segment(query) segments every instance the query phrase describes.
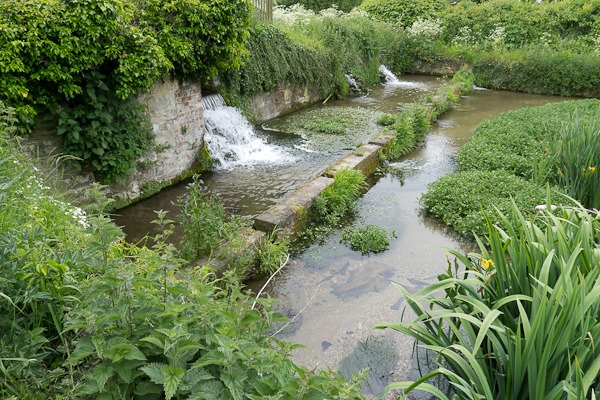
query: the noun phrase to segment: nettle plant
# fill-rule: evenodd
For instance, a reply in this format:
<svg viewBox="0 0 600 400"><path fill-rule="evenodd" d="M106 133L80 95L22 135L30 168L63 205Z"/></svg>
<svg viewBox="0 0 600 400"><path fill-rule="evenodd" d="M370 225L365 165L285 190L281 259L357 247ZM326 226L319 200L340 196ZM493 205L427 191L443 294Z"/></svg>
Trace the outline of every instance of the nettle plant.
<svg viewBox="0 0 600 400"><path fill-rule="evenodd" d="M297 346L277 340L268 334L271 323L283 320L272 309L268 301L251 297L244 292L237 276L228 271L219 279L207 268L192 270L181 269L183 263L175 257L175 249L165 242L171 230L172 221L166 220L163 212L157 223L166 228L165 233L157 235L153 249L121 244L112 250L113 259L104 274L89 280L82 304L71 315L67 329L79 332L79 338L68 360L68 366L85 374L83 382L77 387L76 394L93 396L98 399L108 399L140 397L152 399L272 399L296 398L302 399L325 398L359 399L358 382L347 382L334 373L309 371L292 363L287 354Z"/></svg>

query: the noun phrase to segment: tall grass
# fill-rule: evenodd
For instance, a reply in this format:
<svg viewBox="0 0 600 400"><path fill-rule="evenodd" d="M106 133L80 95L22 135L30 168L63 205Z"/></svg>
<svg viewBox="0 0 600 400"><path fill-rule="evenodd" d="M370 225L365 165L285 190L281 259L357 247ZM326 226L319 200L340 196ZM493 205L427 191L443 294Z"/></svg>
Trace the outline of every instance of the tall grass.
<svg viewBox="0 0 600 400"><path fill-rule="evenodd" d="M488 238L479 240L480 254L465 254L453 251L456 261L438 281L413 295L401 287L397 286L417 316L415 321L383 324L377 328L391 328L407 334L418 340L420 346L437 354L437 368L417 381L392 384L389 388L404 389L406 394L416 388L431 392L441 399L448 399L450 394L444 393L426 381L437 376L447 377L457 399L503 399L507 400L544 399L588 399L597 385L600 368L600 275L599 214L589 212L581 207L562 209L555 215L549 212L527 218L514 206L512 210L514 223L501 214L502 226L494 226L488 221Z"/></svg>
<svg viewBox="0 0 600 400"><path fill-rule="evenodd" d="M553 135L548 141L548 156L541 161L543 167L548 173L556 184L564 189L565 193L581 202L585 207L600 209L600 118L592 119L581 118L576 113L570 121L563 124L562 128Z"/></svg>
<svg viewBox="0 0 600 400"><path fill-rule="evenodd" d="M365 177L363 173L357 170L344 168L339 170L336 174L332 185L324 190L315 200L316 220L321 223L326 223L332 225L336 223L350 210L354 207L355 201L360 195L361 191L365 185Z"/></svg>

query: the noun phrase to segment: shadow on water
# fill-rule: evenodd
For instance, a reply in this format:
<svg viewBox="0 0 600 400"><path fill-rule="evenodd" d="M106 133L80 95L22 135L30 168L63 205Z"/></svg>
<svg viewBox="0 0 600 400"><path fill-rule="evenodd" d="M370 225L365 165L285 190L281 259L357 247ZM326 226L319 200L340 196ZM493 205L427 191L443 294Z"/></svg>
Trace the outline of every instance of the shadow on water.
<svg viewBox="0 0 600 400"><path fill-rule="evenodd" d="M477 124L507 110L558 101L562 98L478 89L462 99L458 106L446 114L433 126L424 146L390 166L389 172L377 179L374 185L357 203L353 218L348 219L347 226L375 224L389 231L394 230L397 236L387 251L376 255L364 256L340 244L341 229L334 230L320 242L310 245L303 253L296 256L267 289L268 295L277 300L280 311L294 320L277 335L281 338L305 345L293 353L295 361L310 368L340 368L347 375L370 367L365 393L378 394L390 381L416 378L413 357L413 340L403 335L390 331L374 331L372 327L381 322L395 322L414 317L391 282L401 284L412 294L435 280L447 267L447 248L472 251L473 243L457 236L439 222L422 215L419 208L419 199L429 183L455 170L456 152L470 137ZM202 179L211 190L218 193L231 213L247 216L257 215L304 182L320 173L344 152L305 152L299 145L305 137L258 131L269 142L281 144L292 151L297 161L281 165L269 165L215 172L203 175ZM327 103L326 107L352 107L369 108L378 112L393 112L404 103L416 100L441 83L435 77L410 77L412 84L384 85L374 90L366 97ZM122 211L123 217L116 219L133 241L151 231L154 209L171 209L170 217L175 218L174 199L186 192L184 183ZM262 282L255 282L250 285L256 288L262 286Z"/></svg>

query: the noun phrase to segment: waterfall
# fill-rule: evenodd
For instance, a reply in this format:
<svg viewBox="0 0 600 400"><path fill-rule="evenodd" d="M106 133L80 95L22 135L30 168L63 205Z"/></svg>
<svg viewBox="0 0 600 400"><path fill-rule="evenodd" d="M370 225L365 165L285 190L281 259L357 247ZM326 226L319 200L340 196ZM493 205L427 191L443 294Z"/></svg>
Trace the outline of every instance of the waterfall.
<svg viewBox="0 0 600 400"><path fill-rule="evenodd" d="M395 87L400 87L410 89L421 89L428 88L426 84L420 82L416 82L402 81L386 67L380 64L379 71L384 80L384 84Z"/></svg>
<svg viewBox="0 0 600 400"><path fill-rule="evenodd" d="M202 101L203 109L206 110L214 110L218 108L218 107L222 107L226 106L225 100L223 98L220 94L213 94L202 97Z"/></svg>
<svg viewBox="0 0 600 400"><path fill-rule="evenodd" d="M286 154L285 150L278 146L269 144L263 139L257 136L252 126L237 108L227 106L220 95L211 95L203 98L204 114L204 137L207 148L215 163L215 167L221 169L230 169L240 166L250 166L258 164L269 164L293 161L293 156Z"/></svg>
<svg viewBox="0 0 600 400"><path fill-rule="evenodd" d="M346 73L345 77L351 91L356 94L359 94L363 92L363 90L360 84L355 78L354 76L347 74Z"/></svg>

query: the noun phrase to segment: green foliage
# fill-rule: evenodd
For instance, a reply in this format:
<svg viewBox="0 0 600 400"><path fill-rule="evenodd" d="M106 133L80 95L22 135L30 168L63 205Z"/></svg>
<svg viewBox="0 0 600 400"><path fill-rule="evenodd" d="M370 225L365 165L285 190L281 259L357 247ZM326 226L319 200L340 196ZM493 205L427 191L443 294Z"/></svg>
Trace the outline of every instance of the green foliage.
<svg viewBox="0 0 600 400"><path fill-rule="evenodd" d="M244 96L248 96L275 89L280 82L286 81L300 85L307 85L321 95L326 96L339 88L340 76L342 74L332 55L328 52L315 50L294 42L280 30L270 25L253 26L247 46L249 53L239 71L231 72L224 77L224 81L229 90Z"/></svg>
<svg viewBox="0 0 600 400"><path fill-rule="evenodd" d="M397 115L393 114L383 114L377 118L376 123L383 126L390 126L397 122Z"/></svg>
<svg viewBox="0 0 600 400"><path fill-rule="evenodd" d="M497 209L504 213L509 212L513 200L522 210L533 210L537 205L546 204L547 194L545 187L502 170L492 171L469 170L448 175L429 185L427 192L422 195L421 203L427 213L441 219L445 223L461 234L472 235L483 235L486 231L486 224L484 212L494 217L494 210ZM556 195L551 198L556 199Z"/></svg>
<svg viewBox="0 0 600 400"><path fill-rule="evenodd" d="M339 0L335 1L331 0L278 0L277 3L278 5L287 6L291 6L295 4L298 4L309 10L315 11L317 12L326 9L334 7L339 10L345 12L349 12L355 7L361 4L362 0Z"/></svg>
<svg viewBox="0 0 600 400"><path fill-rule="evenodd" d="M288 255L289 244L288 240L279 240L277 237L277 233L275 230L258 249L258 258L259 262L258 269L258 273L263 276L269 276L276 272L284 262Z"/></svg>
<svg viewBox="0 0 600 400"><path fill-rule="evenodd" d="M150 87L154 81L166 72L170 65L154 38L141 31L133 22L133 3L119 0L95 1L59 1L27 2L8 0L0 5L4 23L0 35L0 78L4 83L0 96L9 106L15 107L21 123L20 128L23 133L29 131L34 123L35 109L40 106L48 106L65 101L85 92L87 84L86 77L90 72L99 72L111 79L106 83L119 99L126 99L141 89Z"/></svg>
<svg viewBox="0 0 600 400"><path fill-rule="evenodd" d="M598 177L595 169L600 151L597 144L600 103L592 99L559 103L507 112L478 126L472 139L460 149L457 159L461 172L444 177L430 186L427 193L423 195L422 202L425 209L461 233L484 234L485 226L482 210L493 216L493 206L504 213L508 213L509 196L523 209L531 209L537 205L546 203L544 186L548 184L582 202L589 207L596 207L598 200ZM552 194L551 203L565 203L565 199Z"/></svg>
<svg viewBox="0 0 600 400"><path fill-rule="evenodd" d="M563 189L566 194L576 199L584 206L589 208L600 209L600 150L600 109L594 118L583 118L576 114L572 116L571 120L565 121L562 127L547 139L547 156L541 159L538 167L539 173L537 179L545 178ZM547 174L541 174L543 170Z"/></svg>
<svg viewBox="0 0 600 400"><path fill-rule="evenodd" d="M63 138L64 151L78 159L71 164L78 167L94 171L101 180L110 183L121 180L136 168L138 159L154 146L154 136L151 123L145 115L143 107L133 102L124 103L116 97L104 83L105 78L99 74L91 73L88 77L84 92L71 100L51 109L57 119L57 134Z"/></svg>
<svg viewBox="0 0 600 400"><path fill-rule="evenodd" d="M97 186L88 194L92 202L87 213L58 199L45 184L39 172L32 167L9 136L15 121L15 110L7 109L0 103L0 277L0 397L9 399L142 398L246 398L250 399L279 398L317 399L328 398L361 399L358 381L347 382L333 372L310 371L293 363L288 355L295 346L269 337L270 323L282 320L266 300L259 300L256 307L235 276L227 274L220 280L208 269L183 268L186 263L177 258L177 250L167 242L174 226L164 212L158 212L157 223L163 230L153 238L153 249L125 243L121 232L101 210L109 203L101 197L101 187Z"/></svg>
<svg viewBox="0 0 600 400"><path fill-rule="evenodd" d="M10 0L1 3L2 27L0 31L0 79L3 83L0 100L13 107L19 120L18 134L28 133L33 129L37 112L49 109L56 118L58 134L63 136L65 151L79 159L81 166L96 173L103 181L112 182L123 179L135 166L135 161L152 147L151 128L141 109L130 102L132 97L171 71L180 78L199 75L208 78L218 73L239 67L249 26L250 6L246 0L225 0L214 2L195 0L153 0L140 3L128 0L83 1L57 0L26 2Z"/></svg>
<svg viewBox="0 0 600 400"><path fill-rule="evenodd" d="M460 149L457 159L460 170L487 170L492 171L501 169L529 179L536 175L539 163L548 156L547 151L550 141L558 139L558 135L564 122L572 120L572 114L576 114L582 119L597 121L599 117L600 101L591 99L587 100L565 102L524 109L503 113L492 120L481 123L476 129L472 139ZM538 179L538 183L544 183L546 179Z"/></svg>
<svg viewBox="0 0 600 400"><path fill-rule="evenodd" d="M192 261L202 257L210 255L219 244L224 237L228 228L225 215L225 211L222 203L216 195L210 193L198 176L195 176L193 182L188 185L188 189L186 195L179 198L178 201L180 209L180 220L183 231L180 246L182 257L188 261Z"/></svg>
<svg viewBox="0 0 600 400"><path fill-rule="evenodd" d="M439 281L412 295L404 288L397 286L417 316L414 321L381 325L377 328L392 328L418 340L420 347L435 354L436 369L416 381L391 384L388 389L424 389L442 400L450 397L426 381L441 375L450 381L456 399L484 398L489 399L576 399L593 398L600 370L600 349L594 345L600 338L600 299L597 295L599 274L598 215L579 207L561 209L554 215L548 212L528 218L514 204L510 211L511 217L499 214L500 226L494 226L488 218L487 239L478 241L480 254L452 252L457 261L454 268L449 264L447 273L440 276ZM445 296L439 294L443 289Z"/></svg>
<svg viewBox="0 0 600 400"><path fill-rule="evenodd" d="M222 0L218 1L198 0L146 0L138 7L137 17L143 30L149 33L155 38L167 57L173 65L175 74L180 77L187 77L208 79L218 74L239 68L242 57L246 53L245 45L250 25L251 6L249 0Z"/></svg>
<svg viewBox="0 0 600 400"><path fill-rule="evenodd" d="M319 119L311 119L303 122L301 125L302 128L312 131L329 134L343 134L346 130L349 124L349 122L343 118L334 116L329 118Z"/></svg>
<svg viewBox="0 0 600 400"><path fill-rule="evenodd" d="M343 230L341 242L342 243L349 245L352 250L359 251L363 254L383 252L389 248L390 240L396 237L395 233L388 233L382 228L368 223L367 225L356 228L347 228Z"/></svg>
<svg viewBox="0 0 600 400"><path fill-rule="evenodd" d="M542 43L550 38L569 38L598 33L597 16L600 9L600 1L567 0L548 2L530 2L514 0L491 0L483 2L460 1L456 6L446 7L440 15L445 25L444 35L447 43L466 34L479 40L493 40L499 33L498 28L501 28L501 41L509 47L514 48L533 43Z"/></svg>
<svg viewBox="0 0 600 400"><path fill-rule="evenodd" d="M396 136L392 142L387 157L392 160L399 158L423 143L432 121L436 120L438 116L450 109L458 100L461 94L471 92L473 85L473 75L468 69L464 68L455 74L451 82L438 88L435 94L425 99L421 102L412 103L405 107L403 111L397 116L393 127L396 132Z"/></svg>
<svg viewBox="0 0 600 400"><path fill-rule="evenodd" d="M581 53L565 50L532 49L524 54L520 51L508 52L501 55L491 54L483 54L473 65L473 69L478 85L491 88L513 90L532 93L551 94L566 96L575 96L596 97L600 96L600 55L592 51Z"/></svg>
<svg viewBox="0 0 600 400"><path fill-rule="evenodd" d="M394 23L398 23L403 27L410 27L417 19L422 18L426 19L434 16L446 6L446 2L439 0L419 0L415 1L411 0L368 0L363 2L360 8L379 20Z"/></svg>
<svg viewBox="0 0 600 400"><path fill-rule="evenodd" d="M365 178L361 171L351 169L340 169L335 176L333 184L324 190L315 200L315 206L317 222L324 223L331 225L335 224L350 210L354 207L355 201L360 195L361 191L365 185Z"/></svg>

